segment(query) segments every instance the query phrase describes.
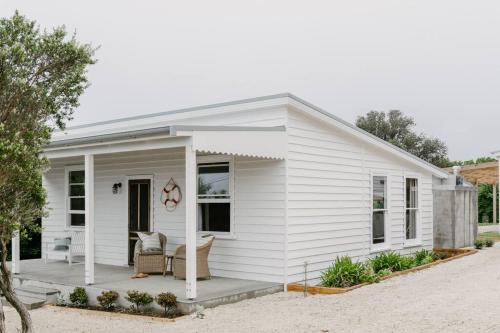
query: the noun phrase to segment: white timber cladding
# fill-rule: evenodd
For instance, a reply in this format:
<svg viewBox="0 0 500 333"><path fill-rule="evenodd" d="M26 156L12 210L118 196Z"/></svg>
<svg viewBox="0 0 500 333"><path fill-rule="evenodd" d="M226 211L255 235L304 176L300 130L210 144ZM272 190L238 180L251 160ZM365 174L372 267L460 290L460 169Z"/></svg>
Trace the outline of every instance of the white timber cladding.
<svg viewBox="0 0 500 333"><path fill-rule="evenodd" d="M289 282L303 280L303 262L308 261L308 278L317 281L321 274L337 256L348 255L355 260L364 260L373 255L371 243L372 200L371 191L371 176L376 175L386 175L388 179L388 199L387 228L390 233L387 238L389 244L383 248L399 251L404 254L413 252L423 247L431 250L433 241L432 226L433 217L432 208L432 175L413 165L337 129L313 118L291 109L288 115L288 235L288 266ZM405 223L404 180L406 174L419 175L421 196L420 226L422 243L411 247L405 247Z"/></svg>

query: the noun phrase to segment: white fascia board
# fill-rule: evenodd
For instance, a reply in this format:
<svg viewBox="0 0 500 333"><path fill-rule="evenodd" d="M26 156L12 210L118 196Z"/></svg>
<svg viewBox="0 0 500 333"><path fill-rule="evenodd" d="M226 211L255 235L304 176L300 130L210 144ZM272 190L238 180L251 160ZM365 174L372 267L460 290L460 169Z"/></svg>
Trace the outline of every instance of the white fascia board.
<svg viewBox="0 0 500 333"><path fill-rule="evenodd" d="M289 105L313 117L317 118L338 128L356 137L377 147L413 164L428 171L435 176L444 179L448 178L448 174L437 167L401 149L365 131L335 116L330 113L319 108L297 97L290 94Z"/></svg>
<svg viewBox="0 0 500 333"><path fill-rule="evenodd" d="M71 157L82 156L87 154L91 154L95 155L104 154L150 150L172 148L176 148L185 146L188 140L184 137L172 137L166 136L164 137L156 137L153 139L143 139L118 141L88 145L84 145L49 149L44 149L43 156L44 156L50 159Z"/></svg>

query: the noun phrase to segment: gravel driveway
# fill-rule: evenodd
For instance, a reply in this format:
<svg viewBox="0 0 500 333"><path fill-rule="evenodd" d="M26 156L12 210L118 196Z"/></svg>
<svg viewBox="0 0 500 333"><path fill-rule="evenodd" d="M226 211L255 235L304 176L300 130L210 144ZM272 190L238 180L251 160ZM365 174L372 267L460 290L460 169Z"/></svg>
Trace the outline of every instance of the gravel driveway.
<svg viewBox="0 0 500 333"><path fill-rule="evenodd" d="M47 307L31 312L37 332L133 332L280 332L377 332L500 332L500 247L483 250L476 254L415 273L395 278L341 295L303 297L298 293L282 293L206 310L204 319L182 318L173 323L165 323L139 319L131 319L111 316L87 315L59 308ZM8 332L17 332L18 321L15 313L9 308L6 312Z"/></svg>

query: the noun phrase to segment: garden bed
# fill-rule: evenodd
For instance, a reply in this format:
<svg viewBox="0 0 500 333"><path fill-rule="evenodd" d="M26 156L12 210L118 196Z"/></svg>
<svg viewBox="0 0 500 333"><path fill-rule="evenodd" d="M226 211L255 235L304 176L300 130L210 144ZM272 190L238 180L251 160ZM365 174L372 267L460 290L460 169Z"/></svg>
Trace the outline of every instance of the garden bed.
<svg viewBox="0 0 500 333"><path fill-rule="evenodd" d="M393 272L389 275L380 278L380 282L394 277L403 275L429 268L439 264L464 257L475 253L479 250L473 249L434 249L434 253L439 254L442 258L434 261L430 263L418 266L405 270ZM339 294L348 292L370 284L371 283L364 283L345 288L330 287L326 287L318 285L311 286L298 283L287 284L287 290L295 292L306 292L310 294Z"/></svg>
<svg viewBox="0 0 500 333"><path fill-rule="evenodd" d="M175 322L177 317L178 318L183 315L177 315L172 318L168 318L161 314L157 312L140 312L132 311L128 309L124 308L115 308L111 310L108 310L101 307L94 307L90 306L86 307L79 307L67 305L48 305L48 306L72 311L81 312L85 312L93 315L108 316L110 315L136 319L139 318L147 320L159 321L164 322Z"/></svg>

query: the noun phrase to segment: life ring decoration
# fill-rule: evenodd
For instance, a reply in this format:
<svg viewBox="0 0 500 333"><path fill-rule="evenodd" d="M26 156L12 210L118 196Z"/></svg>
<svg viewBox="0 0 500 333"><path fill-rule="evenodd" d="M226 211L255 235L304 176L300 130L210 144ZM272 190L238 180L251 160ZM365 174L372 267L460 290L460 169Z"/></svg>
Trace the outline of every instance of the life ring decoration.
<svg viewBox="0 0 500 333"><path fill-rule="evenodd" d="M182 200L182 193L180 188L175 182L173 178L170 179L163 189L160 197L161 203L165 206L167 211L171 212L175 210L177 206Z"/></svg>

